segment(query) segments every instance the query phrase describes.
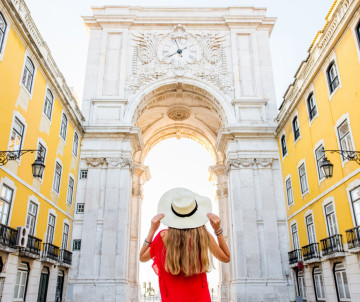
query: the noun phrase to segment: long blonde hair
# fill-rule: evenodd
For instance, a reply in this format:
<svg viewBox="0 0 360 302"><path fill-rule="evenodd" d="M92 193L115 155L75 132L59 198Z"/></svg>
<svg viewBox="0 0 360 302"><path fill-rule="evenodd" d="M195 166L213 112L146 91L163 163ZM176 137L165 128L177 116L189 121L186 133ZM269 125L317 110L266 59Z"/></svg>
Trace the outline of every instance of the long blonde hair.
<svg viewBox="0 0 360 302"><path fill-rule="evenodd" d="M209 271L212 266L212 257L210 253L210 241L209 234L204 226L191 229L182 229L168 228L166 244L166 251L165 270L176 276L182 271L186 276L190 276Z"/></svg>

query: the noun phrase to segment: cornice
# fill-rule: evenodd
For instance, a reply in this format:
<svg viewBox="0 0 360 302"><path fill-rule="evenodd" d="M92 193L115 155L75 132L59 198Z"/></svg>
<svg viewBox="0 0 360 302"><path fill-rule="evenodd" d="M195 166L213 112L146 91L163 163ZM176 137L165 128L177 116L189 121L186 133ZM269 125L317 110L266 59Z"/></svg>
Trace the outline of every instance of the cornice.
<svg viewBox="0 0 360 302"><path fill-rule="evenodd" d="M329 52L333 50L333 45L337 42L351 20L353 15L360 6L360 2L355 0L341 0L335 9L331 8L332 12L331 16L322 32L317 38L315 43L309 50L309 54L306 60L299 67L295 75L295 80L288 88L284 96L284 100L280 107L280 111L275 120L278 124L276 131L277 135L282 130L289 117L298 104L301 100L303 94L314 77L328 56Z"/></svg>
<svg viewBox="0 0 360 302"><path fill-rule="evenodd" d="M16 27L20 32L22 38L31 49L36 57L38 63L40 64L41 68L47 76L55 89L60 101L67 110L70 115L71 119L75 122L75 126L84 134L83 122L86 120L69 88L63 75L59 69L53 57L49 48L44 40L31 16L31 14L24 0L4 0L3 2L7 7L8 11L12 14L13 21Z"/></svg>

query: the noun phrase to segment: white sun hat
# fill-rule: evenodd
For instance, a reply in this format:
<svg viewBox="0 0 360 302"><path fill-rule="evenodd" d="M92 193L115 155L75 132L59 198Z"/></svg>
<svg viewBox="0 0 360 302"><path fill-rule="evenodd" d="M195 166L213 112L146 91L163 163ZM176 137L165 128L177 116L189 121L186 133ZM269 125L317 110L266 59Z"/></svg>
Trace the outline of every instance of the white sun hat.
<svg viewBox="0 0 360 302"><path fill-rule="evenodd" d="M208 197L201 196L185 188L174 188L164 193L160 200L159 199L157 214L162 213L166 216L160 221L166 226L178 229L183 229L196 228L205 225L208 221L207 213L212 213L212 206L211 201Z"/></svg>

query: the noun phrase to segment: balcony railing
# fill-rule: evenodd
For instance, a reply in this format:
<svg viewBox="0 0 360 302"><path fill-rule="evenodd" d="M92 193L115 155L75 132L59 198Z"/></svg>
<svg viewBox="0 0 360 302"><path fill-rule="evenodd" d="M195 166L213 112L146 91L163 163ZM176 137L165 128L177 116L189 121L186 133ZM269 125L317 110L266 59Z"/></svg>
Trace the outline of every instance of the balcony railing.
<svg viewBox="0 0 360 302"><path fill-rule="evenodd" d="M360 226L358 226L346 231L346 234L348 246L349 249L358 248L360 248Z"/></svg>
<svg viewBox="0 0 360 302"><path fill-rule="evenodd" d="M17 238L17 233L18 233L16 229L14 229L2 224L0 224L0 244L2 244L4 246L12 248L16 248Z"/></svg>
<svg viewBox="0 0 360 302"><path fill-rule="evenodd" d="M319 245L318 243L313 243L302 247L302 254L305 262L306 261L315 259L320 258Z"/></svg>
<svg viewBox="0 0 360 302"><path fill-rule="evenodd" d="M44 243L43 246L42 257L45 258L49 258L53 260L58 261L59 259L59 251L60 251L59 247L56 246L52 244L48 243Z"/></svg>
<svg viewBox="0 0 360 302"><path fill-rule="evenodd" d="M338 234L331 236L321 240L320 242L321 244L321 248L323 256L330 255L339 252L343 252L342 236L341 234Z"/></svg>
<svg viewBox="0 0 360 302"><path fill-rule="evenodd" d="M72 261L72 252L69 251L64 249L61 249L60 252L60 262L62 262L66 264L71 265Z"/></svg>
<svg viewBox="0 0 360 302"><path fill-rule="evenodd" d="M42 240L35 237L31 235L28 235L28 239L25 251L36 255L40 255L41 246Z"/></svg>
<svg viewBox="0 0 360 302"><path fill-rule="evenodd" d="M291 251L288 253L289 259L289 264L295 264L301 261L302 261L301 252L300 248L295 250Z"/></svg>

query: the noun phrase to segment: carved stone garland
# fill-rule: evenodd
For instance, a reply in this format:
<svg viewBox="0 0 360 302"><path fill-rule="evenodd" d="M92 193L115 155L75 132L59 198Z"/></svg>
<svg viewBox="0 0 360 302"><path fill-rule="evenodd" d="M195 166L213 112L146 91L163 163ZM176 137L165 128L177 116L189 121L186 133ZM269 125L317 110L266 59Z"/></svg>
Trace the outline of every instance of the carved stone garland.
<svg viewBox="0 0 360 302"><path fill-rule="evenodd" d="M182 25L176 25L171 33L163 34L152 32L141 32L134 34L134 49L132 67L132 73L127 86L135 93L141 87L156 80L167 77L184 76L200 79L208 82L225 92L232 90L232 81L228 71L226 59L226 53L224 45L225 37L217 33L208 33L194 34L187 32ZM190 40L196 47L198 54L193 62L177 65L167 61L161 51L161 47L172 39L181 39Z"/></svg>

